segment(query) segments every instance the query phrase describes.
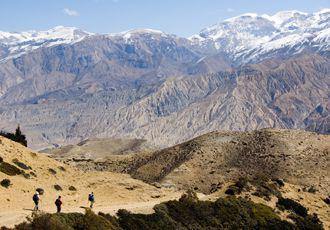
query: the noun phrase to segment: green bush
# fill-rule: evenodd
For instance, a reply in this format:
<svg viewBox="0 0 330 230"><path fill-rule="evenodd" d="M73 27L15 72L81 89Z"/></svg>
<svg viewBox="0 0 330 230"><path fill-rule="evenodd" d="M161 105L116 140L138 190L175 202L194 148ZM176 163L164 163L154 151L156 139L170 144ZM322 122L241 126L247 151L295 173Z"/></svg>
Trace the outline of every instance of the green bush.
<svg viewBox="0 0 330 230"><path fill-rule="evenodd" d="M20 129L20 126L18 126L15 131L15 133L0 132L0 136L3 136L11 140L19 143L25 146L27 146L27 142L26 137L24 134L23 135Z"/></svg>
<svg viewBox="0 0 330 230"><path fill-rule="evenodd" d="M284 210L288 210L293 212L298 215L302 217L306 217L308 214L308 212L306 208L297 202L291 199L287 198L280 197L278 200L277 204L276 204L279 209Z"/></svg>
<svg viewBox="0 0 330 230"><path fill-rule="evenodd" d="M22 174L24 178L29 179L31 178L31 175L28 173L23 172L25 173Z"/></svg>
<svg viewBox="0 0 330 230"><path fill-rule="evenodd" d="M25 170L30 170L33 169L29 166L21 162L17 159L13 159L13 163L19 167Z"/></svg>
<svg viewBox="0 0 330 230"><path fill-rule="evenodd" d="M71 191L77 191L77 190L74 186L70 186L69 189Z"/></svg>
<svg viewBox="0 0 330 230"><path fill-rule="evenodd" d="M243 190L247 189L248 185L248 181L247 178L246 178L240 177L242 178L239 178L237 182L234 184L229 186L225 192L225 194L230 195L236 195L241 194Z"/></svg>
<svg viewBox="0 0 330 230"><path fill-rule="evenodd" d="M271 199L271 196L281 197L281 193L278 189L277 185L275 183L271 182L267 181L269 182L262 182L255 185L256 187L256 191L252 194L254 195L263 198L268 201L272 200Z"/></svg>
<svg viewBox="0 0 330 230"><path fill-rule="evenodd" d="M0 182L1 186L2 186L6 188L7 188L11 185L11 181L8 179L4 179Z"/></svg>
<svg viewBox="0 0 330 230"><path fill-rule="evenodd" d="M189 192L179 200L168 201L155 206L153 214L134 214L125 210L118 210L117 217L102 213L96 214L87 209L85 214L75 213L46 214L36 215L27 223L23 223L15 227L15 230L30 230L34 229L39 230L60 230L64 229L73 230L103 230L107 229L120 230L131 230L135 229L154 230L177 230L200 229L264 229L277 230L316 229L323 229L321 224L317 216L308 216L304 217L296 215L290 217L295 223L282 220L270 207L260 204L256 204L243 198L230 197L224 198L220 198L214 202L208 201L200 201L196 199L196 193Z"/></svg>
<svg viewBox="0 0 330 230"><path fill-rule="evenodd" d="M66 171L66 169L62 166L57 167L62 171Z"/></svg>
<svg viewBox="0 0 330 230"><path fill-rule="evenodd" d="M327 204L330 205L330 196L327 197L322 200Z"/></svg>
<svg viewBox="0 0 330 230"><path fill-rule="evenodd" d="M317 189L313 186L312 186L308 188L307 192L312 193L313 193L313 194L317 192Z"/></svg>
<svg viewBox="0 0 330 230"><path fill-rule="evenodd" d="M56 170L55 170L51 168L49 168L48 171L53 175L55 175L57 173Z"/></svg>
<svg viewBox="0 0 330 230"><path fill-rule="evenodd" d="M54 187L54 189L58 191L62 191L63 190L61 186L57 184L55 184Z"/></svg>
<svg viewBox="0 0 330 230"><path fill-rule="evenodd" d="M95 214L88 209L85 214L77 213L67 213L45 214L40 214L34 215L30 223L23 223L15 227L16 230L76 230L111 230L120 229L114 227L108 220L101 216Z"/></svg>
<svg viewBox="0 0 330 230"><path fill-rule="evenodd" d="M310 230L324 230L323 225L316 214L312 214L314 215L307 215L306 217L302 217L297 215L290 215L289 217L296 223L297 229Z"/></svg>
<svg viewBox="0 0 330 230"><path fill-rule="evenodd" d="M6 162L2 162L1 164L0 162L0 171L10 176L13 176L18 175L22 173L22 171L15 166L10 164Z"/></svg>

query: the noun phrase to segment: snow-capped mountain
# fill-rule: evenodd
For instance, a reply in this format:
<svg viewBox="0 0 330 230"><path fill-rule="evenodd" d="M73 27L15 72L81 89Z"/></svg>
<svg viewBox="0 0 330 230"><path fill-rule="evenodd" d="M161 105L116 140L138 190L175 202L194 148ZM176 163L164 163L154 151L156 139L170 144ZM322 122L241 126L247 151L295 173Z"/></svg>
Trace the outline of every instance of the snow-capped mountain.
<svg viewBox="0 0 330 230"><path fill-rule="evenodd" d="M38 31L16 32L6 32L0 31L0 61L4 61L8 59L8 58L17 57L27 52L41 47L48 46L52 46L65 43L71 43L79 41L87 36L93 35L92 33L86 32L82 30L72 27L58 26L46 31Z"/></svg>
<svg viewBox="0 0 330 230"><path fill-rule="evenodd" d="M311 49L317 51L324 51L329 49L330 25L330 9L324 9L318 12L310 14L297 11L285 11L279 12L274 15L261 15L250 13L231 18L210 27L203 29L199 34L191 36L190 39L194 45L210 49L211 47L219 52L226 52L233 60L241 62L248 62L257 60L261 58L285 54L283 55L299 53L306 49Z"/></svg>

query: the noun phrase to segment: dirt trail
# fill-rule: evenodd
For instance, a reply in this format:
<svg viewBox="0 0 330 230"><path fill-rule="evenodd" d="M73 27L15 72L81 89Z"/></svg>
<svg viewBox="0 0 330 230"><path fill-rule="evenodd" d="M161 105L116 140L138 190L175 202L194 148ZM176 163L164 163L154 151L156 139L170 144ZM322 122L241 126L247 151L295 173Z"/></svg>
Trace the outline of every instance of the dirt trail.
<svg viewBox="0 0 330 230"><path fill-rule="evenodd" d="M182 194L178 193L172 196L166 197L144 202L140 202L130 203L125 202L121 204L109 205L100 205L96 203L93 209L95 213L101 212L108 213L112 215L115 215L119 209L125 209L132 212L136 213L140 213L147 214L153 213L153 207L158 204L169 200L178 199ZM26 218L32 215L33 203L29 207L25 207L20 210L12 210L4 212L0 212L0 226L12 227L16 224L20 223L26 220ZM63 213L75 212L79 212L84 213L85 210L84 207L88 207L87 201L80 206L74 207L70 206L70 207L63 205ZM55 206L51 207L51 206L42 207L41 203L41 211L49 213L54 213L56 210Z"/></svg>

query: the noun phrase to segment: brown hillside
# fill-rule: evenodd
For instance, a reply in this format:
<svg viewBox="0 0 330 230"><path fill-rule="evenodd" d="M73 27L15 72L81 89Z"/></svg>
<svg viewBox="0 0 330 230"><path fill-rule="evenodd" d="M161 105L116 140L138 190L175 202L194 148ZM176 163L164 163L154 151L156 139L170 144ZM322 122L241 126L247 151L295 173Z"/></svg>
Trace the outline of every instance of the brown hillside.
<svg viewBox="0 0 330 230"><path fill-rule="evenodd" d="M152 153L131 155L121 159L115 158L102 163L98 163L98 166L110 170L130 173L135 178L151 183L158 182L164 185L181 189L193 188L197 191L208 193L214 190L214 187L236 179L242 176L252 179L256 177L280 178L290 183L295 184L307 189L313 187L325 194L330 194L330 136L295 130L284 130L264 129L259 131L245 132L214 132L206 134L184 143Z"/></svg>
<svg viewBox="0 0 330 230"><path fill-rule="evenodd" d="M159 189L137 180L133 179L128 175L109 172L83 172L72 167L59 162L42 154L36 153L25 147L19 144L2 137L0 137L0 176L0 182L4 179L9 179L11 185L7 188L0 186L0 201L1 205L0 216L0 221L1 225L12 225L24 220L27 215L31 214L31 208L33 208L32 196L37 188L42 188L46 192L41 197L41 210L53 212L55 209L54 202L58 195L63 196L63 211L83 211L79 206L87 206L87 197L92 190L96 196L96 204L95 211L106 209L108 213L119 208L136 209L140 209L146 207L151 210L153 204L179 196L169 190ZM53 185L59 185L63 191L57 191ZM70 186L73 186L76 190L75 192Z"/></svg>

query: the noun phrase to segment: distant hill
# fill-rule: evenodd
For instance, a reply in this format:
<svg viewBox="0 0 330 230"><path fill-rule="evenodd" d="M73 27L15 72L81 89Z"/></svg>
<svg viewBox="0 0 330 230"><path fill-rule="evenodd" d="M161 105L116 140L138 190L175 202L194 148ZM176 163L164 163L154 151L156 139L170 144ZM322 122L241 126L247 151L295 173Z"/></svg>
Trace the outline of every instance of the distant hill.
<svg viewBox="0 0 330 230"><path fill-rule="evenodd" d="M175 146L149 153L135 154L120 158L110 158L106 161L97 163L96 169L100 168L112 171L125 172L130 174L135 178L151 183L157 182L165 186L175 187L179 189L191 189L205 193L215 192L217 186L230 181L234 181L241 177L245 177L252 180L259 177L274 179L278 178L306 189L313 188L326 195L330 193L329 186L330 142L330 136L295 130L262 129L258 131L244 132L212 132ZM85 164L81 163L82 169Z"/></svg>
<svg viewBox="0 0 330 230"><path fill-rule="evenodd" d="M148 144L146 140L136 139L124 139L102 138L92 138L81 142L76 145L72 145L64 146L59 148L47 149L40 151L43 153L45 153L57 159L86 159L86 160L90 159L94 160L101 159L106 159L114 155L123 155L140 152L145 152L155 150L155 146Z"/></svg>

